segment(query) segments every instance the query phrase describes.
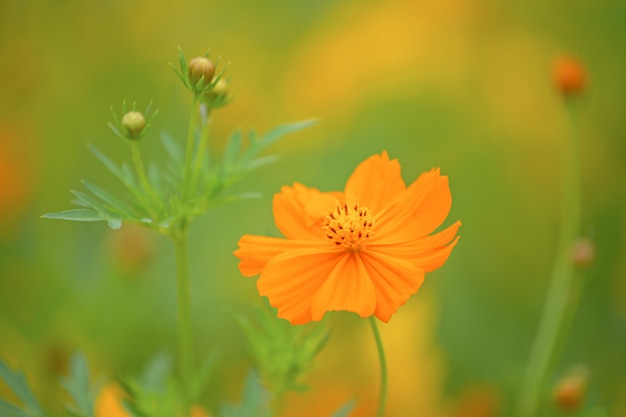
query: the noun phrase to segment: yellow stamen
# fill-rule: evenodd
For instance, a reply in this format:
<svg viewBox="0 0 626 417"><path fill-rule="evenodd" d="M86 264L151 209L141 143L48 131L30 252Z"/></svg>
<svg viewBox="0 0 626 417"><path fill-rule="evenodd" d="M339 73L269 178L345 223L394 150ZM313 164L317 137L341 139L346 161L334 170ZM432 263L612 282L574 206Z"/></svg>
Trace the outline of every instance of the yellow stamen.
<svg viewBox="0 0 626 417"><path fill-rule="evenodd" d="M353 252L360 251L365 241L374 233L373 229L374 221L367 208L355 203L349 206L346 202L329 212L325 219L323 229L326 233L327 238L336 246L342 246L347 250Z"/></svg>

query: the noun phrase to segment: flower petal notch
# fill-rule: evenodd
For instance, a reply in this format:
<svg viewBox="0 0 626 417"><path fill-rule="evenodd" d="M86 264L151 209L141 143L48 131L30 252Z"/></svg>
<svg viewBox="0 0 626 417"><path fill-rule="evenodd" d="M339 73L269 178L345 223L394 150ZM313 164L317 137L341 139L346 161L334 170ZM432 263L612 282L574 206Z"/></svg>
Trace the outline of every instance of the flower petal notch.
<svg viewBox="0 0 626 417"><path fill-rule="evenodd" d="M274 214L276 225L286 238L274 238L246 235L239 240L239 249L233 253L240 259L239 268L244 276L260 275L256 285L260 295L268 297L270 304L278 310L278 316L295 325L321 320L328 311L350 311L364 318L373 315L385 323L420 288L426 274L440 267L445 263L459 239L457 233L462 222L457 221L442 231L433 233L447 218L452 202L447 176L442 176L437 168L421 175L407 187L401 176L399 162L383 152L370 157L357 166L342 192L324 192L296 183L291 187L285 186L274 198Z"/></svg>

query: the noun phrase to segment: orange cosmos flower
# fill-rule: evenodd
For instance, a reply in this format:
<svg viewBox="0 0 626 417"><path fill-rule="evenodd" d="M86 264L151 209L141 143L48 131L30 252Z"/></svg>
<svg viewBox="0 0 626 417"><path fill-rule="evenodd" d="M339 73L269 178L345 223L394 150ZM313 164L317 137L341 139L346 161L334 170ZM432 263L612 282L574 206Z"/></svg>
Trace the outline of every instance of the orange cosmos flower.
<svg viewBox="0 0 626 417"><path fill-rule="evenodd" d="M273 198L273 209L276 225L286 238L244 235L235 254L240 260L239 269L244 276L260 275L257 284L260 296L267 296L272 306L278 309L278 316L296 325L321 320L325 312L342 310L354 312L364 318L373 315L385 322L418 290L424 279L424 274L438 268L444 264L458 240L459 221L439 233L430 235L446 218L452 205L447 176L440 176L439 169L434 169L419 176L408 188L402 178L398 161L389 159L387 152L369 158L360 164L349 178L344 191L326 193L297 183L290 187L286 186Z"/></svg>

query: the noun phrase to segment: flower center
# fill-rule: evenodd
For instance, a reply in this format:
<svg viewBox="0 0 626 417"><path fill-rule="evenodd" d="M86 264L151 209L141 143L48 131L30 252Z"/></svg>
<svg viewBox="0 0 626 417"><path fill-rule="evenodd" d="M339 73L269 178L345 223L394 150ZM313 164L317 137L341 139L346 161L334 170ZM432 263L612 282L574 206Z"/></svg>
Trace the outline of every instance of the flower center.
<svg viewBox="0 0 626 417"><path fill-rule="evenodd" d="M361 250L363 243L374 233L373 229L374 221L367 208L361 206L357 203L350 206L346 203L339 205L326 216L322 228L326 233L327 238L336 246L342 246L347 250L353 252Z"/></svg>

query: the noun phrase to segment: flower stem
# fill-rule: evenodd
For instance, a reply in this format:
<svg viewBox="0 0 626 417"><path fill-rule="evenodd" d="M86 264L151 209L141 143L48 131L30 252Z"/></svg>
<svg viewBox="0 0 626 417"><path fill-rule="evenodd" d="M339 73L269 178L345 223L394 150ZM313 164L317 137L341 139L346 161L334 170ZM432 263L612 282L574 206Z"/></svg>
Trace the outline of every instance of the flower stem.
<svg viewBox="0 0 626 417"><path fill-rule="evenodd" d="M387 387L388 383L387 374L387 367L384 349L381 337L378 328L375 316L370 316L369 320L377 347L381 371L379 401L378 410L376 416L379 417L383 417L387 398Z"/></svg>
<svg viewBox="0 0 626 417"><path fill-rule="evenodd" d="M199 95L193 94L192 109L189 121L188 128L183 176L183 183L182 198L184 202L189 198L190 188L193 175L192 168L192 163L194 159L195 128L195 127L199 106Z"/></svg>
<svg viewBox="0 0 626 417"><path fill-rule="evenodd" d="M188 263L187 234L184 232L174 238L174 242L176 251L177 287L177 325L179 349L179 360L181 384L182 410L181 416L188 417L190 408L190 378L192 366L192 332L189 282Z"/></svg>
<svg viewBox="0 0 626 417"><path fill-rule="evenodd" d="M155 194L146 176L144 167L137 141L130 141L132 156L133 164L134 164L136 173L143 188L149 199L154 203L160 204L159 198Z"/></svg>
<svg viewBox="0 0 626 417"><path fill-rule="evenodd" d="M549 372L553 360L557 355L558 341L564 337L567 330L568 317L572 314L575 307L571 304L577 301L572 258L572 245L579 231L580 214L579 145L578 134L570 108L568 107L570 127L569 142L566 147L562 169L561 202L561 210L558 241L558 249L548 290L538 328L532 348L520 391L517 412L518 417L531 417L535 414L546 376Z"/></svg>

